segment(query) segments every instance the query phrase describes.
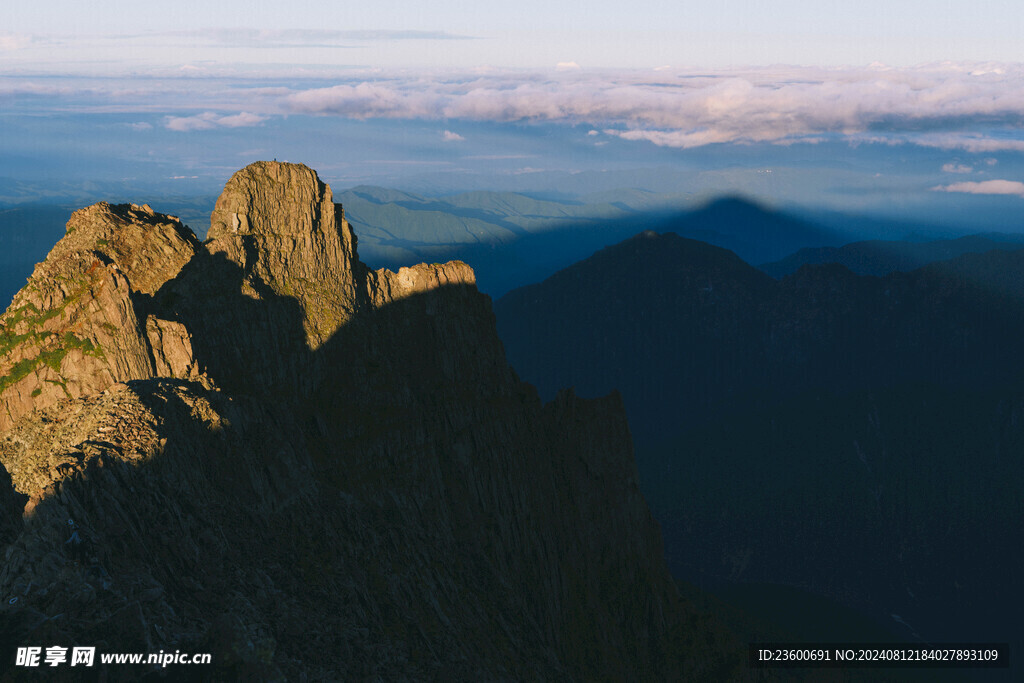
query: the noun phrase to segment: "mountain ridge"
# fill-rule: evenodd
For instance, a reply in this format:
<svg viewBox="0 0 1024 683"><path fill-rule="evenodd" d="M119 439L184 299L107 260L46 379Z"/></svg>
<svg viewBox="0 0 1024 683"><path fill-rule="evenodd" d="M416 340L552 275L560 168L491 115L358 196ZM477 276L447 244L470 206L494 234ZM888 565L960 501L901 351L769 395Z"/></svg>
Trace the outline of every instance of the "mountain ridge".
<svg viewBox="0 0 1024 683"><path fill-rule="evenodd" d="M659 530L637 489L629 428L618 396L587 401L566 390L546 405L506 364L488 298L474 287L472 270L460 262L372 272L357 259L355 235L325 184L305 166L260 162L235 173L215 206L208 242L201 243L179 223L144 206L97 205L77 213L64 237L5 314L0 371L7 379L0 393L0 477L1 541L8 561L0 575L0 631L3 643L94 643L102 651L211 651L217 678L250 680L345 679L743 679L745 650L727 631L681 596L665 567ZM127 668L116 675L130 681L153 671Z"/></svg>
<svg viewBox="0 0 1024 683"><path fill-rule="evenodd" d="M1015 538L1021 532L1013 490L1022 485L1019 449L1024 437L1019 416L1024 368L1014 342L1024 334L1024 251L975 253L882 277L859 275L840 264L807 265L777 281L724 250L671 235L646 234L605 249L538 284L512 291L494 303L499 329L511 365L547 399L558 386L573 386L584 397L620 390L630 419L643 490L665 532L667 556L675 574L706 587L757 583L793 586L868 612L880 622L897 613L924 638L1023 637L1002 595L1019 594L1010 575L1024 566Z"/></svg>
<svg viewBox="0 0 1024 683"><path fill-rule="evenodd" d="M763 264L757 267L775 277L782 277L794 272L804 265L815 265L827 263L840 263L858 274L881 276L896 271L908 271L923 267L930 263L949 260L967 253L982 253L998 249L1006 251L1024 248L1024 238L1007 234L993 233L971 235L949 240L938 240L929 242L889 241L876 240L851 243L838 247L804 248L779 261Z"/></svg>

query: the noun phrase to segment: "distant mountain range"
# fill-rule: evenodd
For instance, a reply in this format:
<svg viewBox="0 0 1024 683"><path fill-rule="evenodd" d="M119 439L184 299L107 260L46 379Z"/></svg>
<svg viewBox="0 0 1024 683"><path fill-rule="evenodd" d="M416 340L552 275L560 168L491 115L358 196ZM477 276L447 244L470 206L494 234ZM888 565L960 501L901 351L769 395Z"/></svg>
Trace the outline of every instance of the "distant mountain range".
<svg viewBox="0 0 1024 683"><path fill-rule="evenodd" d="M804 265L835 263L842 265L859 274L866 275L883 276L895 271L910 271L933 262L947 260L969 253L982 253L993 250L1009 251L1024 248L1024 236L1004 233L990 233L965 236L956 239L928 241L889 241L877 240L857 242L838 247L803 248L781 260L760 265L761 270L775 277L781 277L795 272Z"/></svg>
<svg viewBox="0 0 1024 683"><path fill-rule="evenodd" d="M783 262L763 266L774 275L831 256L861 273L857 263L867 263L875 272L892 264L897 271L958 253L1006 247L1023 238L994 234L955 242L948 247L888 247L880 242L868 257L852 255L840 245L869 238L901 238L914 232L920 242L949 232L930 226L896 224L871 218L825 213L797 213L775 210L741 197L724 197L699 205L688 195L655 193L632 187L575 195L541 196L510 192L477 191L441 196L428 196L373 186L358 186L335 195L360 239L360 247L368 265L393 268L419 263L460 259L474 267L481 290L495 297L517 287L536 282L598 250L644 230L669 231L732 250L749 263ZM118 185L53 187L53 201L60 205L12 204L0 211L0 298L10 298L60 234L79 194L117 202L127 189ZM154 196L144 200L155 209L177 216L204 238L215 197ZM4 186L17 195L18 187L10 182ZM858 255L865 249L850 247Z"/></svg>
<svg viewBox="0 0 1024 683"><path fill-rule="evenodd" d="M642 488L663 527L670 564L678 575L713 588L752 582L797 587L847 604L926 638L1024 637L1012 609L1024 596L1014 576L1024 570L1019 492L1024 489L1024 361L1017 344L1024 335L1024 251L990 251L881 277L861 276L838 264L807 265L778 282L725 249L675 235L646 232L603 250L539 283L512 291L495 303L499 332L513 368L548 397L557 386L574 386L582 396L621 390L636 443Z"/></svg>
<svg viewBox="0 0 1024 683"><path fill-rule="evenodd" d="M660 397L668 392L684 401L683 419L697 421L727 398L790 395L819 386L848 390L931 377L938 369L936 356L949 358L940 376L966 384L1002 381L1008 368L1020 362L1014 349L999 345L1003 334L1024 324L1015 317L1023 291L1024 251L969 254L908 273L892 273L884 278L863 277L836 263L804 268L778 282L726 249L676 235L646 231L561 271L541 283L520 288L497 300L496 307L511 356L533 379L544 396L558 386L575 385L585 393L600 393L613 388ZM701 392L672 382L678 373L700 378ZM662 419L637 415L633 426L664 424ZM654 384L644 368L662 369Z"/></svg>
<svg viewBox="0 0 1024 683"><path fill-rule="evenodd" d="M844 233L784 212L773 210L740 197L723 197L707 204L692 212L667 217L649 228L659 232L670 232L729 249L748 262L756 263L783 257L800 248L842 244L848 238Z"/></svg>
<svg viewBox="0 0 1024 683"><path fill-rule="evenodd" d="M514 287L540 279L607 244L615 242L639 230L650 221L652 213L660 215L668 198L637 191L606 193L583 201L539 199L516 193L482 191L432 198L375 187L359 187L339 193L337 198L357 233L369 264L393 268L413 263L455 258L469 263L477 271L481 290L496 296Z"/></svg>

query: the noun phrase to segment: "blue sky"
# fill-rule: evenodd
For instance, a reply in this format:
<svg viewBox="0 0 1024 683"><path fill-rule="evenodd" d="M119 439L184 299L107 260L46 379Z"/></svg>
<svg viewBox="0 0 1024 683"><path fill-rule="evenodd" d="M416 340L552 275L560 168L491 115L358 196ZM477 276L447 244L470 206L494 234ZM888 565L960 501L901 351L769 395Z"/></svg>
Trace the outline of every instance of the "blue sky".
<svg viewBox="0 0 1024 683"><path fill-rule="evenodd" d="M531 189L550 185L552 176L665 167L678 192L712 194L746 188L764 200L863 209L987 198L1005 204L1024 195L1024 59L1024 9L1010 1L950 2L813 2L801 0L697 2L433 2L328 3L324 2L58 2L4 7L0 33L0 178L114 180L176 192L215 192L234 169L261 157L307 162L336 184L373 183L457 189L487 186Z"/></svg>

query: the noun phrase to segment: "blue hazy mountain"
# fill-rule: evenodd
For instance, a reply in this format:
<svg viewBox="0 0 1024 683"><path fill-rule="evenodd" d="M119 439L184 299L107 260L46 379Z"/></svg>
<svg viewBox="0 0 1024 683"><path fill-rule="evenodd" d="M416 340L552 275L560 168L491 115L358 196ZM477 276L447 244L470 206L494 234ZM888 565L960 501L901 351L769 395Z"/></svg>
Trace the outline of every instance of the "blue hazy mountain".
<svg viewBox="0 0 1024 683"><path fill-rule="evenodd" d="M846 240L843 233L784 212L771 209L742 197L734 196L717 199L692 212L668 217L650 228L660 232L672 232L684 237L699 240L731 250L748 262L757 263L783 257L798 249L842 244Z"/></svg>
<svg viewBox="0 0 1024 683"><path fill-rule="evenodd" d="M950 229L915 223L901 223L837 213L779 210L737 195L698 203L686 194L654 192L639 188L622 188L575 194L554 193L544 195L484 190L437 196L372 186L359 186L334 195L357 233L365 260L374 267L396 268L420 263L461 259L475 268L481 290L496 297L514 288L538 281L598 250L644 230L669 231L731 250L749 263L762 263L789 257L787 264L812 258L806 254L827 254L855 240L916 236L918 241L948 235ZM0 298L8 300L61 234L77 198L118 202L130 191L119 183L54 186L47 189L54 204L10 204L0 214L0 272ZM180 218L202 238L207 232L215 197L131 193L129 198ZM41 188L0 182L8 201L41 194ZM802 248L819 250L790 256ZM991 241L1002 240L1004 236L990 235Z"/></svg>
<svg viewBox="0 0 1024 683"><path fill-rule="evenodd" d="M896 271L910 271L934 262L948 260L969 253L981 253L993 250L1009 251L1024 248L1024 236L1004 233L991 233L964 236L956 239L927 241L895 241L875 240L856 242L837 247L804 248L778 261L763 264L758 268L775 277L781 277L795 272L805 265L832 263L840 264L859 274L881 276Z"/></svg>
<svg viewBox="0 0 1024 683"><path fill-rule="evenodd" d="M559 386L574 386L581 395L599 395L616 388L623 394L636 444L642 488L665 533L667 556L676 575L715 589L750 583L790 586L840 602L884 621L896 614L925 638L965 639L1022 637L1013 608L1024 596L1015 578L1024 568L1018 493L1024 489L1024 362L1017 348L1024 331L1024 250L972 254L883 277L861 276L838 264L804 266L779 282L727 250L676 235L647 232L605 249L539 283L509 292L495 303L499 331L512 367L548 397Z"/></svg>
<svg viewBox="0 0 1024 683"><path fill-rule="evenodd" d="M424 261L463 260L475 268L481 289L493 295L544 277L606 244L618 241L640 229L656 199L640 195L629 205L619 198L612 202L540 199L517 193L480 191L441 197L426 197L404 192L364 186L338 193L335 198L343 207L360 240L360 248L373 266L394 268Z"/></svg>
<svg viewBox="0 0 1024 683"><path fill-rule="evenodd" d="M846 231L829 229L735 196L696 206L689 198L676 194L661 194L634 188L607 190L574 196L545 197L510 192L478 191L435 197L379 187L359 186L334 195L359 238L361 250L370 266L394 268L420 263L460 259L475 267L480 288L493 296L543 278L601 248L645 229L671 230L731 249L751 261L780 257L804 246L837 245L849 241ZM6 210L0 223L0 239L7 248L5 266L9 279L19 286L62 231L72 208L63 204L59 208L14 206ZM177 216L202 238L207 232L213 200L212 196L149 198L145 200L154 208ZM14 290L0 281L1 294L10 298ZM121 187L111 186L109 192L122 193ZM89 189L101 194L105 186ZM117 196L96 198L117 201Z"/></svg>
<svg viewBox="0 0 1024 683"><path fill-rule="evenodd" d="M336 195L356 231L369 262L377 266L395 267L416 262L458 258L475 267L481 288L493 296L543 278L601 248L646 229L669 230L735 251L746 259L757 262L783 257L804 246L841 245L849 240L849 233L769 208L740 197L726 197L698 205L683 202L682 196L658 194L638 189L610 190L567 198L544 198L509 192L480 191L433 198L382 188L358 187Z"/></svg>

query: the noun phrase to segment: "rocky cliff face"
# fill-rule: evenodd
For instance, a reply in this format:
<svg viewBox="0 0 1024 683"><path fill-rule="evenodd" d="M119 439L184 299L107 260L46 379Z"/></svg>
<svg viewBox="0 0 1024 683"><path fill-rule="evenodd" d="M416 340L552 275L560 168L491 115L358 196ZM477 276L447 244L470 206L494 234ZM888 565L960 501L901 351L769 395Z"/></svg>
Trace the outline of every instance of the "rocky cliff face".
<svg viewBox="0 0 1024 683"><path fill-rule="evenodd" d="M246 275L250 284L259 281L275 294L295 299L303 313L303 324L308 347L315 349L325 341L367 301L360 285L365 273L355 256L356 238L339 208L334 205L331 191L312 170L302 166L283 164L254 164L233 176L218 201L211 217L208 251L215 256L222 253Z"/></svg>
<svg viewBox="0 0 1024 683"><path fill-rule="evenodd" d="M67 226L67 234L35 270L26 287L17 294L6 314L0 320L0 431L6 430L19 418L35 408L54 405L62 399L93 394L118 381L152 377L162 368L188 374L188 341L179 327L151 316L145 301L165 282L175 277L200 247L194 235L174 217L157 214L147 206L124 205L114 206L103 203L75 212Z"/></svg>
<svg viewBox="0 0 1024 683"><path fill-rule="evenodd" d="M0 643L97 645L99 651L211 651L219 677L271 680L420 680L571 679L719 680L742 673L743 653L725 633L680 597L663 563L660 536L637 487L628 429L619 397L583 401L567 391L546 406L506 365L488 300L474 288L472 271L461 262L371 273L357 260L355 238L327 188L308 167L258 162L235 174L216 206L208 243L202 244L176 220L141 207L97 205L74 214L66 235L4 316L0 366L0 548L7 560L0 574ZM150 671L124 666L108 675L131 678Z"/></svg>

